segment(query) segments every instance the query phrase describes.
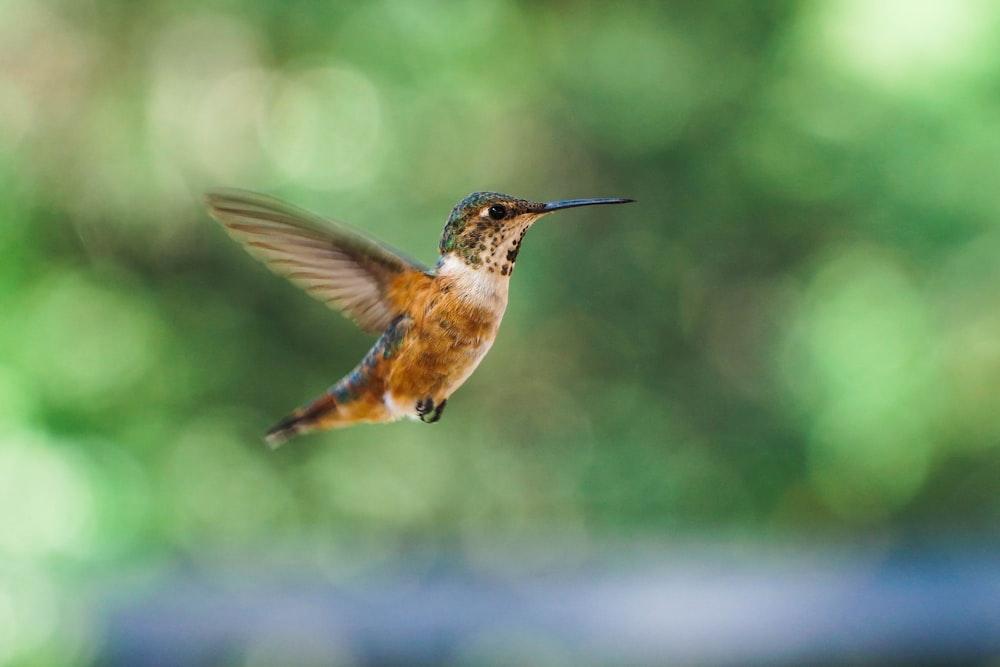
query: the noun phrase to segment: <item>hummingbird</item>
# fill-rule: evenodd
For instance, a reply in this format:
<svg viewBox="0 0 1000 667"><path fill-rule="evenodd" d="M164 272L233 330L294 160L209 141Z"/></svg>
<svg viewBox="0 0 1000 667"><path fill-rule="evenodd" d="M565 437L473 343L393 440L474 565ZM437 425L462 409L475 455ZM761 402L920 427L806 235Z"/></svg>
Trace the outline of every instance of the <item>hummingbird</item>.
<svg viewBox="0 0 1000 667"><path fill-rule="evenodd" d="M631 199L615 198L574 199L541 203L493 192L475 192L458 203L449 214L439 245L440 257L432 268L425 266L359 230L293 206L272 197L241 190L223 189L207 193L206 203L211 215L254 257L331 308L342 311L364 331L379 335L372 348L351 372L311 402L295 410L265 433L265 441L274 448L293 436L355 424L389 422L408 417L428 423L438 422L449 398L471 375L493 344L508 301L509 282L526 232L538 219L555 211L576 207L628 203Z"/></svg>

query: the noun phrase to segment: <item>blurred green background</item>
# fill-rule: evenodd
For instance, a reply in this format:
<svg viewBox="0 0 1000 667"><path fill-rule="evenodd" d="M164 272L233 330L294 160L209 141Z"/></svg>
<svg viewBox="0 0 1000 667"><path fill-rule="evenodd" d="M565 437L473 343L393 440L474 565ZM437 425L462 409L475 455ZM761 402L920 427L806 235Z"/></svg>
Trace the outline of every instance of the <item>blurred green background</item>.
<svg viewBox="0 0 1000 667"><path fill-rule="evenodd" d="M124 571L148 578L179 563L305 562L333 570L340 557L376 564L412 544L446 542L482 568L517 569L517 544L542 542L575 552L613 540L706 540L727 545L993 539L1000 518L1000 5L983 0L607 3L484 1L424 2L4 0L0 7L0 662L86 663L99 634L80 607L90 585ZM530 233L512 282L511 303L494 349L436 425L365 426L304 438L272 453L259 440L264 428L350 371L372 340L250 258L206 216L200 200L205 189L230 185L266 192L358 226L430 263L449 208L472 190L498 190L537 200L598 196L634 197L630 207L582 209L547 218Z"/></svg>

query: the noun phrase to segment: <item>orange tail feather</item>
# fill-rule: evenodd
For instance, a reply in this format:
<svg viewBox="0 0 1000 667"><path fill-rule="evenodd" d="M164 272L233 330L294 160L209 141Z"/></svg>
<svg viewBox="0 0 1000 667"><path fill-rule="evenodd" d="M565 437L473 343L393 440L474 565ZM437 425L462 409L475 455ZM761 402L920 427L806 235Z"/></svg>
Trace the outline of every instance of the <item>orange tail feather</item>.
<svg viewBox="0 0 1000 667"><path fill-rule="evenodd" d="M266 432L264 440L272 449L278 447L290 438L323 428L321 422L329 422L330 418L337 409L337 404L332 395L326 392L310 405L297 409Z"/></svg>

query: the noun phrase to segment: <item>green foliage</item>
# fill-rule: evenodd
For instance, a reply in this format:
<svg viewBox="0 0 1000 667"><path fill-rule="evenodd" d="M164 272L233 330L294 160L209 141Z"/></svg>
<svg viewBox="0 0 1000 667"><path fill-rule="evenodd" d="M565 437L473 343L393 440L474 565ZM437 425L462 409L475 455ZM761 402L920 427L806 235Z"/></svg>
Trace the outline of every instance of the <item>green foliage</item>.
<svg viewBox="0 0 1000 667"><path fill-rule="evenodd" d="M590 4L487 2L440 3L332 2L80 3L17 0L0 5L0 511L0 660L85 661L93 647L71 604L86 580L124 568L148 571L176 558L200 560L239 553L328 563L350 549L385 554L410 538L456 540L471 558L493 566L490 544L544 536L583 545L621 534L652 539L741 535L762 542L880 534L901 539L939 529L976 534L998 526L1000 451L1000 133L1000 9L987 2L770 2ZM272 453L259 440L267 425L348 373L371 340L251 260L208 219L201 193L219 185L261 190L357 225L431 263L448 210L470 191L497 190L536 200L600 196L635 197L630 207L582 209L547 218L528 235L498 343L439 423L363 427L300 439Z"/></svg>

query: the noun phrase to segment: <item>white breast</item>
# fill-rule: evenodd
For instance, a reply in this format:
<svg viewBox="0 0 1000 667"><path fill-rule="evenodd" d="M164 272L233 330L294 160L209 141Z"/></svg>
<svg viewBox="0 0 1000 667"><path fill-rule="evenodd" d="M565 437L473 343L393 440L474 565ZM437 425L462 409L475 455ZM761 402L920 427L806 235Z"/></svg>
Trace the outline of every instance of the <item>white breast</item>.
<svg viewBox="0 0 1000 667"><path fill-rule="evenodd" d="M439 275L453 278L460 294L474 305L480 307L498 310L502 313L507 304L509 279L496 273L489 273L485 268L473 268L454 255L448 254L438 268Z"/></svg>

